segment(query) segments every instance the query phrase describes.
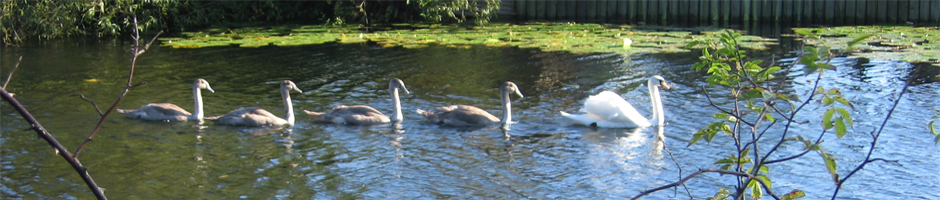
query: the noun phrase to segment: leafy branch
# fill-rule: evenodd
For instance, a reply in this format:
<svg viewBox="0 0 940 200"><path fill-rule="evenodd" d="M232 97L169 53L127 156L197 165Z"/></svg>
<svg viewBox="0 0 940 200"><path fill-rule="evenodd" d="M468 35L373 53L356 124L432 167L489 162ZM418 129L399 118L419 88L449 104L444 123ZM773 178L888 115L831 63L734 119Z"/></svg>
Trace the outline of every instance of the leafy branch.
<svg viewBox="0 0 940 200"><path fill-rule="evenodd" d="M704 46L700 61L691 67L698 71L705 71L708 75L705 81L711 86L717 86L730 91L728 102L715 102L708 88L702 87L710 106L719 111L711 117L720 120L710 124L695 133L689 143L689 147L702 140L710 142L720 134L729 136L734 145L733 151L715 162L725 174L732 172L737 175L734 193L721 189L714 198L723 199L730 195L737 199L744 199L747 193L756 200L768 194L775 199L791 199L803 197L802 191L796 190L781 196L775 195L771 189L771 179L767 175L770 170L769 164L784 162L816 152L823 160L828 171L838 186L866 164L877 161L897 162L878 158L867 157L865 161L852 172L840 179L837 170L836 156L825 151L821 146L823 137L828 133L833 133L839 138L845 136L854 125L849 109L855 108L836 88L824 88L819 85L826 71L835 70L835 66L830 64L837 55L823 42L818 46L802 46L802 51L793 61L778 66L775 59L767 66L761 59L748 59L745 50L741 50L738 39L742 35L731 30L716 37L691 42L687 47ZM803 136L789 137L793 125L812 124L807 121L797 121L795 117L811 104L819 105L826 110L821 114L820 123L822 129L815 140L804 139ZM790 74L796 66L802 67L803 76L815 75L811 87L803 100L797 95L787 93L784 89L789 76L776 77L780 74ZM796 154L782 157L774 155L783 143L803 143L803 151ZM798 29L797 33L805 40L822 40L814 32ZM771 131L782 131L782 134L770 134L780 138L766 146L760 142L769 140L763 139ZM870 35L863 35L855 38L846 49L850 51L852 46L866 39ZM870 148L874 149L881 130L871 133L874 139ZM680 184L695 176L690 175L673 184ZM641 196L670 186L645 191ZM706 171L701 171L692 175L697 175ZM890 113L884 120L890 119Z"/></svg>

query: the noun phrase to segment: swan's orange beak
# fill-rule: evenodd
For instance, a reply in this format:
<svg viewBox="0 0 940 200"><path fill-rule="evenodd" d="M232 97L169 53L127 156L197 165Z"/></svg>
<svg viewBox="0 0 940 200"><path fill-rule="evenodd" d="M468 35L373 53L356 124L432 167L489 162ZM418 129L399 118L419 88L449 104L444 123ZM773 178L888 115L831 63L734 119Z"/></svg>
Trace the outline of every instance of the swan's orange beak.
<svg viewBox="0 0 940 200"><path fill-rule="evenodd" d="M661 87L665 89L670 89L670 88L665 82L661 81L660 84Z"/></svg>

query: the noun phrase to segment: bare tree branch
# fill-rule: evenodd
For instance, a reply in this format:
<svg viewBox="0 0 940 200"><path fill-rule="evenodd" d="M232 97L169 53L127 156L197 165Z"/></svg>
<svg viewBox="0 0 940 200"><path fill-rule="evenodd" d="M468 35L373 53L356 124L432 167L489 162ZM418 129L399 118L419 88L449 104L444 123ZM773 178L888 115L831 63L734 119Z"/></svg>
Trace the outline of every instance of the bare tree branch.
<svg viewBox="0 0 940 200"><path fill-rule="evenodd" d="M9 74L6 80L0 88L1 89L5 89L10 81L15 71L18 67L22 60L23 56L20 56L17 61L13 68Z"/></svg>
<svg viewBox="0 0 940 200"><path fill-rule="evenodd" d="M682 176L682 170L681 166L671 151L666 147L665 142L665 138L661 138L661 142L663 142L663 147L670 156L672 160L676 165L678 169L678 175L681 180ZM695 198L691 195L691 192L688 187L688 186L683 183L681 185L689 196L690 200Z"/></svg>
<svg viewBox="0 0 940 200"><path fill-rule="evenodd" d="M68 96L78 96L82 99L90 103L96 110L99 115L99 117L104 115L104 113L102 112L94 101L85 97L84 95L80 94L73 94Z"/></svg>
<svg viewBox="0 0 940 200"><path fill-rule="evenodd" d="M707 172L711 172L718 173L723 175L728 174L737 176L742 177L747 177L751 179L758 179L758 177L754 175L742 172L724 170L714 169L700 169L700 170L685 177L676 182L648 190L642 192L636 196L630 199L635 200L641 198L639 197L645 196L658 191L678 186L697 176ZM776 199L780 199L777 195L772 192L762 181L757 181L762 187L766 193Z"/></svg>
<svg viewBox="0 0 940 200"><path fill-rule="evenodd" d="M74 157L77 158L78 156L87 144L92 141L92 139L101 128L107 116L116 109L116 108L133 86L137 86L131 84L133 80L133 76L137 59L150 45L163 31L158 32L150 41L145 47L141 47L140 42L139 30L138 29L136 17L134 17L134 26L135 34L133 37L135 40L134 55L133 55L125 88L117 98L110 108L101 115L101 117L89 135L75 151Z"/></svg>
<svg viewBox="0 0 940 200"><path fill-rule="evenodd" d="M754 126L754 125L748 122L744 121L743 120L741 116L739 116L733 112L723 109L713 102L713 101L710 97L710 95L705 87L702 87L704 93L708 101L711 106L717 109L721 112L729 115L738 119L738 121L743 121L743 123L749 126Z"/></svg>
<svg viewBox="0 0 940 200"><path fill-rule="evenodd" d="M880 158L872 159L871 157L879 138L887 123L896 108L910 85L910 79L904 83L904 85L900 91L898 96L895 100L892 106L889 110L882 123L878 130L872 134L873 138L869 151L866 156L865 161L860 164L854 169L840 180L836 183L837 186L832 196L833 200L837 197L842 185L843 184L856 173L870 163L879 160L888 161Z"/></svg>
<svg viewBox="0 0 940 200"><path fill-rule="evenodd" d="M0 94L5 101L9 102L20 115L30 124L32 128L39 136L45 140L55 149L56 153L64 158L78 173L95 196L99 199L107 199L104 195L102 190L97 185L88 173L88 169L82 165L78 159L72 156L73 155L53 137L28 111L25 107L21 104L9 93L4 88L0 88Z"/></svg>

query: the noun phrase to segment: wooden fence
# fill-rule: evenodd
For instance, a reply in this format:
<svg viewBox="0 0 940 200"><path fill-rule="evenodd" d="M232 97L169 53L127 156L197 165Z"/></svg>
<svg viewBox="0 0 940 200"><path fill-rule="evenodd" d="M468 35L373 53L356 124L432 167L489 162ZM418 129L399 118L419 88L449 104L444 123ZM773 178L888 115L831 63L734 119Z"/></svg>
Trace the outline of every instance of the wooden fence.
<svg viewBox="0 0 940 200"><path fill-rule="evenodd" d="M940 0L502 0L501 13L508 14L519 20L536 21L567 21L671 25L692 26L728 26L759 23L763 24L770 23L793 26L830 25L830 26L853 25L905 24L935 26L940 25Z"/></svg>

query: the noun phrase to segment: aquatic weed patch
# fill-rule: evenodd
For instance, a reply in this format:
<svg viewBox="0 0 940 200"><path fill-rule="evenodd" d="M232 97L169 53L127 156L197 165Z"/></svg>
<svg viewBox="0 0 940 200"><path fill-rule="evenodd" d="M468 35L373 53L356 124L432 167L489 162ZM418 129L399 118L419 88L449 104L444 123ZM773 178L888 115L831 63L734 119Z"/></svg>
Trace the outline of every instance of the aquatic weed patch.
<svg viewBox="0 0 940 200"><path fill-rule="evenodd" d="M385 47L421 48L431 44L437 44L456 47L464 47L468 45L507 46L526 48L535 48L545 51L565 51L575 53L615 53L630 54L634 53L685 52L690 50L683 48L691 41L705 37L714 37L725 30L712 28L682 28L570 23L538 23L518 24L494 23L484 26L430 25L397 24L366 31L357 26L345 26L311 25L307 26L289 25L273 27L252 27L228 29L208 29L201 31L183 33L181 37L163 38L163 45L178 48L196 48L216 46L235 46L246 47L312 45L331 42L346 43L372 43ZM778 41L754 36L746 36L743 46L752 49L766 49L771 45L775 45Z"/></svg>
<svg viewBox="0 0 940 200"><path fill-rule="evenodd" d="M812 28L795 28L794 31L817 31L816 34L830 39L820 41L826 41L831 46L843 46L854 39L864 35L872 35L855 46L855 50L852 55L860 57L893 59L914 62L921 62L925 61L937 63L940 58L940 27L921 27L899 26L844 26L842 27ZM808 45L820 45L818 41L806 41Z"/></svg>

